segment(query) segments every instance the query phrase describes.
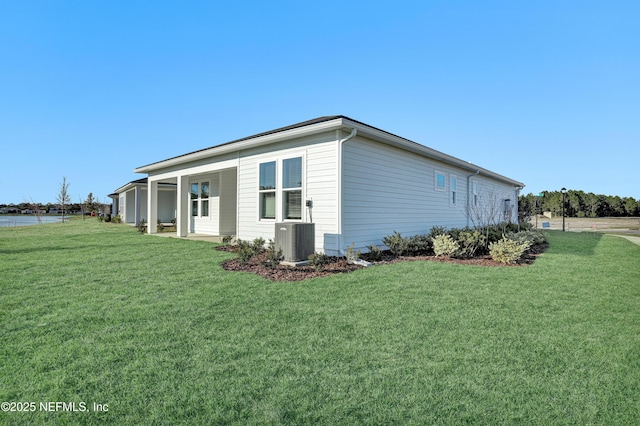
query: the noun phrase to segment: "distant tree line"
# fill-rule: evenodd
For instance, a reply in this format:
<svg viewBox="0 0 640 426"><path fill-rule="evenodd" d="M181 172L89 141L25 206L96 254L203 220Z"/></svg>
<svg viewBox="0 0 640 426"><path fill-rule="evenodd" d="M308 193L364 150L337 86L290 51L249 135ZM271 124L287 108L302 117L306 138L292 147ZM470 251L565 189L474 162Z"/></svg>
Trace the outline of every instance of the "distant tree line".
<svg viewBox="0 0 640 426"><path fill-rule="evenodd" d="M595 194L590 192L586 193L580 190L568 190L565 194L565 215L568 217L621 217L640 216L640 200L636 200L632 197L624 197ZM540 196L533 194L521 195L519 198L519 211L527 212L531 215L538 213L551 212L553 215L562 216L562 203L563 195L561 191L543 191Z"/></svg>
<svg viewBox="0 0 640 426"><path fill-rule="evenodd" d="M106 213L110 211L110 204L105 204L95 198L90 192L86 199L77 203L70 202L70 197L65 197L64 211L69 214L91 214L92 212L99 213ZM9 214L20 213L23 211L29 211L33 213L47 214L51 213L60 214L62 209L61 203L40 203L32 201L26 201L18 204L0 204L0 209Z"/></svg>

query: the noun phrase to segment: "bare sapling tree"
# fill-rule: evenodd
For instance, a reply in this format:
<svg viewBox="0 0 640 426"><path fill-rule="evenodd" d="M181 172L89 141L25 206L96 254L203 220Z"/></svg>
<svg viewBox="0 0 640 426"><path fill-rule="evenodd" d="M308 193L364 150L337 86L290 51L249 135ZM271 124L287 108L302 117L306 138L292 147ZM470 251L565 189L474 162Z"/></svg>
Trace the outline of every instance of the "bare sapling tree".
<svg viewBox="0 0 640 426"><path fill-rule="evenodd" d="M29 208L36 218L36 219L39 224L43 222L42 221L43 210L41 207L40 203L35 202L31 197L28 203Z"/></svg>
<svg viewBox="0 0 640 426"><path fill-rule="evenodd" d="M64 224L65 218L65 206L71 203L71 198L68 192L69 184L65 175L60 186L59 192L57 196L57 201L60 205L62 210L62 221Z"/></svg>
<svg viewBox="0 0 640 426"><path fill-rule="evenodd" d="M484 196L479 196L470 202L467 212L468 217L474 228L479 229L486 236L488 242L489 229L501 225L503 234L506 229L507 223L511 221L510 211L506 212L504 203L505 199L493 188L487 192L479 191Z"/></svg>

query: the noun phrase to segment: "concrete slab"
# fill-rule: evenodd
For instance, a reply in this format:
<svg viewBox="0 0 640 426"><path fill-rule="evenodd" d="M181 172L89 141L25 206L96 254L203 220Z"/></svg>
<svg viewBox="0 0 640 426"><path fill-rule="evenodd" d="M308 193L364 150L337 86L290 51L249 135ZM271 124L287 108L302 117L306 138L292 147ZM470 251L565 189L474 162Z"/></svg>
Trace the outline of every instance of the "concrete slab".
<svg viewBox="0 0 640 426"><path fill-rule="evenodd" d="M640 237L636 236L632 236L614 235L626 239L638 245L640 245Z"/></svg>
<svg viewBox="0 0 640 426"><path fill-rule="evenodd" d="M186 237L178 237L174 232L161 233L151 234L151 235L170 238L177 238L185 240L205 241L215 243L221 243L224 236L220 236L204 234L195 234L191 233Z"/></svg>

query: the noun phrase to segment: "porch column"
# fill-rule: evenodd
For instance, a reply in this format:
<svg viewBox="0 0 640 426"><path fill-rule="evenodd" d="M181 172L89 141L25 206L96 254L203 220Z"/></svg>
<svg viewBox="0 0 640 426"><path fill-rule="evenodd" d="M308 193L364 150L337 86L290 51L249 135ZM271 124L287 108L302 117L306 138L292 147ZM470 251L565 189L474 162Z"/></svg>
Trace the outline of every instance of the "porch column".
<svg viewBox="0 0 640 426"><path fill-rule="evenodd" d="M177 179L177 187L176 216L176 233L178 237L187 237L189 220L189 175L185 176L179 176Z"/></svg>
<svg viewBox="0 0 640 426"><path fill-rule="evenodd" d="M141 189L138 185L135 188L135 203L134 220L134 224L136 225L140 222L141 218Z"/></svg>
<svg viewBox="0 0 640 426"><path fill-rule="evenodd" d="M151 181L149 178L148 185L148 209L147 232L150 234L157 233L158 205L158 181Z"/></svg>

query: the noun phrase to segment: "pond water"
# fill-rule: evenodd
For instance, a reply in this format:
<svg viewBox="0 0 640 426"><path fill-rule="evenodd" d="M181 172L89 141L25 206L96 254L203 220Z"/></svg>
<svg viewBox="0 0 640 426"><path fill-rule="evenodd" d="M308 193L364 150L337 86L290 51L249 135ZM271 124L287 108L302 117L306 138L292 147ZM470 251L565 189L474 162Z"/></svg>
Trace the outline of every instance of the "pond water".
<svg viewBox="0 0 640 426"><path fill-rule="evenodd" d="M0 215L0 227L6 227L27 226L41 224L61 222L62 218L61 216L52 216L44 215L39 218L34 215L26 215Z"/></svg>

